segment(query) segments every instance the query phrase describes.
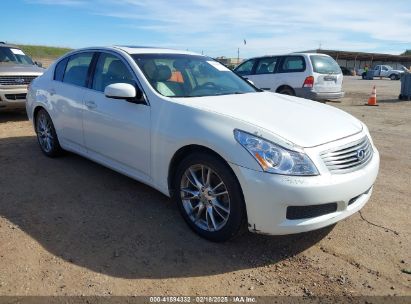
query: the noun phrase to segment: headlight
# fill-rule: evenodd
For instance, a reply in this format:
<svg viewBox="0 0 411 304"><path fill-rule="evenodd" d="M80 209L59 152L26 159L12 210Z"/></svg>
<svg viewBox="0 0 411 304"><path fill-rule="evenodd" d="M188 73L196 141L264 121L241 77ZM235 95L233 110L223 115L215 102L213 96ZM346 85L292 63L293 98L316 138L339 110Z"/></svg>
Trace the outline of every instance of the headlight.
<svg viewBox="0 0 411 304"><path fill-rule="evenodd" d="M306 176L319 175L318 170L307 155L303 153L287 149L264 139L239 130L234 130L234 137L255 159L260 165L264 171L272 173L288 175Z"/></svg>

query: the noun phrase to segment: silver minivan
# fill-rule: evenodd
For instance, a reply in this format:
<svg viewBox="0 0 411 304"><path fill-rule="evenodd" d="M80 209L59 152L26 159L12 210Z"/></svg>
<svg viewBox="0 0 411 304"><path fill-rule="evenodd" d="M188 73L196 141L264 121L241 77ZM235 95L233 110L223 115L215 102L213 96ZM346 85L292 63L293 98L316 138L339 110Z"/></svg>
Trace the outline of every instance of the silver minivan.
<svg viewBox="0 0 411 304"><path fill-rule="evenodd" d="M239 75L251 81L258 87L264 90L316 100L339 99L345 95L342 90L343 76L342 72L336 61L328 55L315 53L292 53L292 54L257 57L248 59L233 70Z"/></svg>

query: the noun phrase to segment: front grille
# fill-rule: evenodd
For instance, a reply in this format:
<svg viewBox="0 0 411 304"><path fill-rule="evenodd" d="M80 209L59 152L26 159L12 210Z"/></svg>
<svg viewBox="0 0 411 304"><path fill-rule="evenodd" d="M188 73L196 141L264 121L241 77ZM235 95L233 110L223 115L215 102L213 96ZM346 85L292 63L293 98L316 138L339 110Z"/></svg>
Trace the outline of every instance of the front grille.
<svg viewBox="0 0 411 304"><path fill-rule="evenodd" d="M319 205L297 206L289 206L287 207L286 218L292 220L312 218L316 217L335 212L337 211L337 203L328 203Z"/></svg>
<svg viewBox="0 0 411 304"><path fill-rule="evenodd" d="M352 172L359 169L363 167L372 159L373 151L372 147L367 136L359 140L340 147L328 150L321 153L321 157L327 167L331 173L340 174Z"/></svg>
<svg viewBox="0 0 411 304"><path fill-rule="evenodd" d="M19 94L5 94L5 97L10 100L25 100L26 98L26 93L21 93Z"/></svg>
<svg viewBox="0 0 411 304"><path fill-rule="evenodd" d="M26 85L30 83L34 79L39 76L0 76L0 85Z"/></svg>

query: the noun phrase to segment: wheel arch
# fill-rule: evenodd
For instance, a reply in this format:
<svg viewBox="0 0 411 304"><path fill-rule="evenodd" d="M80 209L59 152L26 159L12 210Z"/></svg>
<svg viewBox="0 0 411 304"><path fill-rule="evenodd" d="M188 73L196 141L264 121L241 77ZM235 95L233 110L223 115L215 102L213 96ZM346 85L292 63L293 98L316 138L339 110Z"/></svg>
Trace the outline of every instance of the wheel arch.
<svg viewBox="0 0 411 304"><path fill-rule="evenodd" d="M395 79L399 79L399 75L396 73L392 73L387 77L391 79L392 79L392 75L393 77L394 75Z"/></svg>
<svg viewBox="0 0 411 304"><path fill-rule="evenodd" d="M242 193L243 191L241 185L236 175L227 161L218 153L212 149L202 145L195 144L191 144L182 147L177 150L174 154L170 162L168 171L167 180L170 195L172 195L173 190L172 181L177 169L178 165L184 158L193 153L200 152L210 154L216 157L225 163L229 169L233 174L237 180L237 181L240 186Z"/></svg>
<svg viewBox="0 0 411 304"><path fill-rule="evenodd" d="M35 127L36 123L37 116L39 112L39 111L43 109L44 110L48 113L47 109L43 106L42 105L39 105L35 106L35 107L33 111L33 124Z"/></svg>
<svg viewBox="0 0 411 304"><path fill-rule="evenodd" d="M285 89L289 89L293 92L294 96L296 94L294 88L293 89L290 85L284 84L282 85L281 85L277 88L275 92L278 93L282 90Z"/></svg>

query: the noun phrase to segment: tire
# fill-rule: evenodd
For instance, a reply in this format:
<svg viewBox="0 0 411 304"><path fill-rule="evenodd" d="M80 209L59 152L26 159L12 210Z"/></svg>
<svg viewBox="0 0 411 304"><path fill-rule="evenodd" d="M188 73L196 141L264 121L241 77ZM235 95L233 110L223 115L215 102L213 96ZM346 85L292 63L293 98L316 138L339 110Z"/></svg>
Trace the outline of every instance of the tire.
<svg viewBox="0 0 411 304"><path fill-rule="evenodd" d="M63 151L59 143L57 135L55 130L54 125L49 115L46 110L42 109L37 113L36 117L35 130L37 135L37 139L41 149L44 154L49 157L56 157L62 154Z"/></svg>
<svg viewBox="0 0 411 304"><path fill-rule="evenodd" d="M392 80L397 80L398 79L397 75L393 74L388 77Z"/></svg>
<svg viewBox="0 0 411 304"><path fill-rule="evenodd" d="M278 93L286 95L295 96L295 93L293 89L289 87L285 87L281 88L278 92Z"/></svg>
<svg viewBox="0 0 411 304"><path fill-rule="evenodd" d="M184 219L191 229L204 238L216 242L221 242L226 241L236 236L246 226L246 213L245 204L241 188L237 179L229 166L223 161L217 157L203 152L198 152L190 155L182 160L178 166L172 183L174 191L172 195L173 199L177 204Z"/></svg>

